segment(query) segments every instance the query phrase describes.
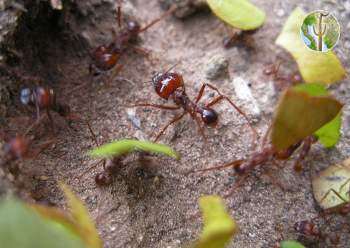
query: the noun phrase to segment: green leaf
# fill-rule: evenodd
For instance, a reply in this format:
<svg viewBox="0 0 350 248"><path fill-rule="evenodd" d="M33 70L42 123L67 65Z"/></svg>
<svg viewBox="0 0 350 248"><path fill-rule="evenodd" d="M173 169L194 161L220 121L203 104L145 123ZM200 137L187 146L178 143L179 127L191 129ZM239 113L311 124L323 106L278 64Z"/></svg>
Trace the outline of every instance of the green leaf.
<svg viewBox="0 0 350 248"><path fill-rule="evenodd" d="M28 207L16 200L10 198L0 202L0 241L1 247L12 248L48 248L46 247L55 248L86 248L81 241L79 237L75 235L60 224L46 219L39 215L29 207Z"/></svg>
<svg viewBox="0 0 350 248"><path fill-rule="evenodd" d="M318 138L318 142L322 144L324 147L328 148L332 147L337 144L340 138L341 118L341 112L339 112L337 116L332 120L323 126L314 133L314 135ZM321 84L309 83L311 84L301 84L293 87L293 89L299 91L304 92L311 96L325 96L329 95L329 94L325 86Z"/></svg>
<svg viewBox="0 0 350 248"><path fill-rule="evenodd" d="M324 209L328 209L350 201L349 195L350 179L350 158L341 163L333 165L322 171L312 178L313 193L316 200L320 206Z"/></svg>
<svg viewBox="0 0 350 248"><path fill-rule="evenodd" d="M277 150L283 150L311 135L335 118L339 113L343 105L331 96L324 95L318 96L313 96L319 91L320 93L323 89L315 85L309 86L300 86L296 88L291 88L285 91L281 97L272 122L271 140L273 147ZM308 94L314 92L310 95Z"/></svg>
<svg viewBox="0 0 350 248"><path fill-rule="evenodd" d="M88 212L82 201L78 198L75 195L69 188L66 184L60 183L60 186L64 193L68 202L68 204L71 210L71 214L73 218L75 226L78 231L81 238L88 248L102 248L102 242L99 237L97 230L93 222L90 217Z"/></svg>
<svg viewBox="0 0 350 248"><path fill-rule="evenodd" d="M263 11L256 7L247 0L206 0L209 6L216 16L217 16L222 20L233 27L243 30L253 30L259 27L264 23L266 15Z"/></svg>
<svg viewBox="0 0 350 248"><path fill-rule="evenodd" d="M285 241L282 241L281 244L281 248L305 248L305 246L304 246L298 242L289 240Z"/></svg>
<svg viewBox="0 0 350 248"><path fill-rule="evenodd" d="M236 223L226 211L224 203L222 199L218 196L205 196L200 198L199 203L202 211L204 224L202 234L200 240L195 244L194 248L223 248L230 240L234 234L238 232L238 227Z"/></svg>
<svg viewBox="0 0 350 248"><path fill-rule="evenodd" d="M301 74L306 83L314 83L331 84L343 79L346 77L346 72L340 61L332 51L324 52L319 52L311 50L303 43L300 32L300 28L306 15L300 8L296 8L291 14L285 24L281 33L275 42L284 48L293 56L297 63Z"/></svg>
<svg viewBox="0 0 350 248"><path fill-rule="evenodd" d="M89 155L95 157L102 157L115 156L115 157L130 153L136 151L141 151L165 155L179 160L179 155L171 147L164 145L145 141L135 140L130 140L126 139L112 142L91 150L89 151Z"/></svg>

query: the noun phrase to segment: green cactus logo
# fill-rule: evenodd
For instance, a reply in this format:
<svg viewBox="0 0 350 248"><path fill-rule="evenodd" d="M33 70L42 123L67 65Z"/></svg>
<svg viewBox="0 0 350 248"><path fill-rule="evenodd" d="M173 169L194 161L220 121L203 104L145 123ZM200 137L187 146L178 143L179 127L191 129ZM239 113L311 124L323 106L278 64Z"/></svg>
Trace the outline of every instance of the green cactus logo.
<svg viewBox="0 0 350 248"><path fill-rule="evenodd" d="M301 37L306 46L313 50L322 52L326 52L334 47L339 39L340 33L340 27L338 22L336 18L331 14L327 11L319 10L321 11L315 11L307 15L303 22L300 32L301 33Z"/></svg>

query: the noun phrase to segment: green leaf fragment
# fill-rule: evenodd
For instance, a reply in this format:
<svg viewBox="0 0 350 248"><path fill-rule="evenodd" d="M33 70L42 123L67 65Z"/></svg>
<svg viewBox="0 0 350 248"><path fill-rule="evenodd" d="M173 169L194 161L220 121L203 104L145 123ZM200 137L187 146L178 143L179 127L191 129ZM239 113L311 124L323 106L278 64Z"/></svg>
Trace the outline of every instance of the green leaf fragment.
<svg viewBox="0 0 350 248"><path fill-rule="evenodd" d="M335 164L322 171L312 178L313 193L316 200L321 207L321 208L326 209L332 208L344 203L350 201L349 193L350 185L350 159L348 159L339 164Z"/></svg>
<svg viewBox="0 0 350 248"><path fill-rule="evenodd" d="M305 248L305 246L304 246L298 242L290 240L286 240L288 241L282 241L281 244L281 248Z"/></svg>
<svg viewBox="0 0 350 248"><path fill-rule="evenodd" d="M93 149L89 151L89 155L95 157L106 157L115 156L115 157L127 154L132 152L139 151L147 152L152 153L164 155L168 156L172 158L179 159L179 155L170 147L166 145L160 144L145 141L126 139L112 142Z"/></svg>
<svg viewBox="0 0 350 248"><path fill-rule="evenodd" d="M222 248L226 246L234 234L238 232L238 227L236 223L226 211L224 203L222 199L218 196L205 196L200 198L199 203L202 211L204 224L203 229L200 240L195 244L194 248Z"/></svg>
<svg viewBox="0 0 350 248"><path fill-rule="evenodd" d="M341 118L341 111L334 119L326 124L315 132L314 135L318 138L318 142L322 144L325 148L330 148L336 145L338 142L340 138ZM293 89L299 91L304 92L311 96L325 96L329 95L329 93L325 85L313 83L309 83L311 84L301 84L293 87Z"/></svg>
<svg viewBox="0 0 350 248"><path fill-rule="evenodd" d="M252 4L247 0L206 0L209 6L216 16L217 16L222 20L233 27L243 30L253 30L258 28L264 23L266 16L264 12Z"/></svg>
<svg viewBox="0 0 350 248"><path fill-rule="evenodd" d="M306 15L300 8L296 8L291 14L285 24L281 33L277 38L276 43L287 50L293 57L298 65L299 70L303 78L306 83L313 83L315 82L325 84L331 84L343 79L346 77L346 72L340 61L332 51L324 52L319 52L311 50L303 43L300 32L300 28Z"/></svg>
<svg viewBox="0 0 350 248"><path fill-rule="evenodd" d="M1 247L12 248L48 248L46 247L55 248L86 248L81 241L79 237L59 223L43 218L30 208L18 201L11 198L0 202L0 241Z"/></svg>

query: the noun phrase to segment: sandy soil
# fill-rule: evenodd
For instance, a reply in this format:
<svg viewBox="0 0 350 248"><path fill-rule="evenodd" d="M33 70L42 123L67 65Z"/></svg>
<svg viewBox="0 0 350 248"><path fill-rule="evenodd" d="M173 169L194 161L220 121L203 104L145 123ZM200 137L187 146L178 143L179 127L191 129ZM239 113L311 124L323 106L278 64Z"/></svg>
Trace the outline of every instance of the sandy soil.
<svg viewBox="0 0 350 248"><path fill-rule="evenodd" d="M75 54L73 49L50 39L46 63L31 67L35 72L47 79L57 89L60 100L69 103L75 113L90 122L101 143L117 139L128 138L152 139L160 128L177 113L137 107L135 116L141 120L141 129L136 128L128 118L126 105L141 102L162 103L154 91L150 81L153 71L164 71L175 63L180 62L176 69L185 78L188 94L194 98L203 82L208 82L205 72L213 56L225 57L229 62L229 74L218 79L209 81L233 99L254 121L254 126L262 136L271 120L271 114L279 92L270 78L263 74L263 69L278 58L283 58L283 72L292 73L298 68L286 52L273 43L289 13L297 6L304 7L307 11L324 8L334 11L342 26L342 36L335 50L349 73L350 62L347 56L350 50L350 37L349 33L350 7L346 1L340 1L336 4L331 1L269 1L255 0L256 4L267 11L268 17L266 24L254 36L254 47L238 46L225 51L221 41L230 31L222 22L209 13L200 13L183 20L168 18L141 35L141 46L151 51L151 62L140 55L129 53L122 57L123 68L119 76L133 81L134 85L121 80L109 80L108 74L95 79L88 78L89 57L83 53ZM247 156L252 152L251 135L243 119L226 102L214 107L220 114L220 122L216 129L206 129L207 143L199 135L194 121L187 117L167 131L160 141L175 148L182 156L179 162L162 157L150 157L148 163L140 163L134 155L127 167L121 169L110 187L96 188L94 175L103 168L97 168L80 179L75 178L84 172L93 161L84 153L94 145L86 125L78 122L73 125L78 131L70 131L59 116L55 116L56 122L55 144L35 159L21 162L24 192L30 192L41 201L63 204L63 198L56 185L57 180L66 181L86 203L92 215L98 221L97 225L106 247L181 247L195 239L201 231L201 221L197 201L201 195L215 194L224 195L238 179L231 170L218 171L186 175L189 170L202 168ZM298 237L293 230L293 223L317 215L317 207L312 196L309 169L299 175L292 171L292 161L286 163L284 170L277 170L270 163L263 166L273 170L272 176L281 182L289 190L283 191L272 183L271 179L257 170L226 202L229 211L239 223L241 230L229 247L259 248L272 246L275 241L285 238L291 239ZM348 158L350 153L349 105L345 105L343 115L342 140L333 150L326 150L316 144L305 162L305 167L311 163L319 169ZM139 1L135 3L137 17L142 23L146 23L161 15L163 11L155 0L147 2ZM254 112L248 103L236 96L233 80L240 77L250 83L251 89L260 109L259 113ZM99 16L96 42L109 42L111 26L115 25L112 11L99 8L104 14ZM350 86L344 81L331 87L331 92L346 104L350 96ZM23 112L30 117L30 112L16 106L6 120L14 131L21 130L20 122L14 118ZM6 172L2 172L3 184L20 185ZM50 134L42 125L39 137L43 140L49 139ZM215 96L208 92L202 102L208 101ZM72 93L71 89L83 83L87 85ZM341 247L349 247L350 241L343 243ZM317 244L313 247L325 247Z"/></svg>

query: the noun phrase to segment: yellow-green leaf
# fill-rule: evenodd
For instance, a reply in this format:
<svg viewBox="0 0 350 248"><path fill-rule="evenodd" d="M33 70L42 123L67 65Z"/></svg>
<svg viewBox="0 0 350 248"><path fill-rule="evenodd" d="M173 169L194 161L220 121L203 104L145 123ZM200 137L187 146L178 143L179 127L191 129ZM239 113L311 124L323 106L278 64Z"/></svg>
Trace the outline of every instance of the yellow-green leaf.
<svg viewBox="0 0 350 248"><path fill-rule="evenodd" d="M297 7L291 14L285 24L281 33L277 38L276 43L284 48L293 56L297 63L301 74L306 83L316 83L331 84L336 82L345 78L346 74L345 70L340 61L332 51L324 52L319 52L309 49L303 42L300 35L300 28L306 15L304 11Z"/></svg>
<svg viewBox="0 0 350 248"><path fill-rule="evenodd" d="M145 141L137 140L126 139L112 142L91 150L89 151L89 155L95 157L119 156L130 153L136 151L141 151L165 155L179 160L179 155L170 147L166 145L149 142Z"/></svg>
<svg viewBox="0 0 350 248"><path fill-rule="evenodd" d="M60 182L60 186L64 193L68 202L68 204L71 209L71 213L76 227L79 232L81 238L88 248L102 248L102 242L99 236L96 228L88 213L88 212L82 201L77 198L74 193L70 190L68 186Z"/></svg>
<svg viewBox="0 0 350 248"><path fill-rule="evenodd" d="M290 240L285 240L287 241L282 241L281 244L281 248L305 248L305 246L304 246L298 242Z"/></svg>
<svg viewBox="0 0 350 248"><path fill-rule="evenodd" d="M326 124L316 131L314 134L317 138L318 142L320 143L327 148L333 147L333 146L337 144L340 138L341 118L341 112L339 112L337 116L331 121ZM308 84L300 84L296 86L293 87L293 89L299 91L304 92L311 96L325 96L329 95L329 94L325 86L321 84L310 83Z"/></svg>
<svg viewBox="0 0 350 248"><path fill-rule="evenodd" d="M236 223L228 213L226 212L224 203L222 199L218 196L205 196L200 198L199 203L202 211L203 217L203 230L199 241L195 244L194 248L222 248L226 246L234 234L238 232L238 227Z"/></svg>
<svg viewBox="0 0 350 248"><path fill-rule="evenodd" d="M273 147L277 150L285 149L307 137L335 118L340 111L343 105L331 96L311 96L306 93L290 88L284 92L280 100L276 111L275 112L272 124L271 139Z"/></svg>
<svg viewBox="0 0 350 248"><path fill-rule="evenodd" d="M262 25L263 25L266 16L264 12L252 4L247 0L206 0L209 6L216 16L217 16L222 20L233 27L243 30L251 30L256 29Z"/></svg>
<svg viewBox="0 0 350 248"><path fill-rule="evenodd" d="M60 223L44 218L35 211L23 203L9 197L8 199L0 201L0 247L13 248L71 248L86 248L82 242L79 236L73 233Z"/></svg>
<svg viewBox="0 0 350 248"><path fill-rule="evenodd" d="M345 202L350 201L349 195L350 181L350 159L348 159L339 164L333 165L322 171L320 173L313 177L312 181L313 191L314 196L321 208L326 209L334 207ZM337 195L339 193L340 197Z"/></svg>

